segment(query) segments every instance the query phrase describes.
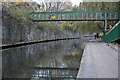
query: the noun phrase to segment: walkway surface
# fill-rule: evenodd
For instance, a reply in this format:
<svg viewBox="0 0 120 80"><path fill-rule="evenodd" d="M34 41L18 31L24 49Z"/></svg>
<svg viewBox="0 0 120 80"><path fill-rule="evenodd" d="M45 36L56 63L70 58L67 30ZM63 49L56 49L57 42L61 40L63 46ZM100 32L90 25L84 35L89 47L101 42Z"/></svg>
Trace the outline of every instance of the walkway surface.
<svg viewBox="0 0 120 80"><path fill-rule="evenodd" d="M78 78L118 78L118 52L114 50L108 46L104 43L96 42L89 42L86 46L85 50L84 51L82 59L79 70L77 77Z"/></svg>

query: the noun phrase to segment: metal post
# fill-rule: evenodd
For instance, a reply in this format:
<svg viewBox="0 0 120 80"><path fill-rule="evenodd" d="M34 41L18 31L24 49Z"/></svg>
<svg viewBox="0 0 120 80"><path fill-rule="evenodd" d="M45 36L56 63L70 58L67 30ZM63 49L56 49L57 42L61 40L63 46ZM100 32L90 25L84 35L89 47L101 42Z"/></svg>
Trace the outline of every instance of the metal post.
<svg viewBox="0 0 120 80"><path fill-rule="evenodd" d="M118 18L117 17L116 13L113 14L115 14L115 18L114 19Z"/></svg>
<svg viewBox="0 0 120 80"><path fill-rule="evenodd" d="M111 12L110 14L110 20L111 18Z"/></svg>
<svg viewBox="0 0 120 80"><path fill-rule="evenodd" d="M58 21L58 14L56 14L56 18Z"/></svg>
<svg viewBox="0 0 120 80"><path fill-rule="evenodd" d="M34 16L34 17L36 21L36 13Z"/></svg>
<svg viewBox="0 0 120 80"><path fill-rule="evenodd" d="M42 21L42 14L40 14L40 18Z"/></svg>
<svg viewBox="0 0 120 80"><path fill-rule="evenodd" d="M70 20L70 14L68 14L68 20Z"/></svg>
<svg viewBox="0 0 120 80"><path fill-rule="evenodd" d="M80 17L79 13L78 15L77 13L77 19L81 18Z"/></svg>
<svg viewBox="0 0 120 80"><path fill-rule="evenodd" d="M82 20L83 18L83 13L82 15Z"/></svg>
<svg viewBox="0 0 120 80"><path fill-rule="evenodd" d="M98 17L96 12L96 19L97 21L97 17Z"/></svg>
<svg viewBox="0 0 120 80"><path fill-rule="evenodd" d="M46 15L45 13L44 16L45 19L43 20L46 20Z"/></svg>
<svg viewBox="0 0 120 80"><path fill-rule="evenodd" d="M65 14L65 20L67 20L67 14Z"/></svg>
<svg viewBox="0 0 120 80"><path fill-rule="evenodd" d="M70 21L71 19L71 14L69 14L70 16Z"/></svg>
<svg viewBox="0 0 120 80"><path fill-rule="evenodd" d="M40 14L38 14L39 16L39 21L40 19Z"/></svg>
<svg viewBox="0 0 120 80"><path fill-rule="evenodd" d="M103 18L102 14L103 15L101 12L101 21Z"/></svg>
<svg viewBox="0 0 120 80"><path fill-rule="evenodd" d="M93 18L93 16L91 12L91 21Z"/></svg>
<svg viewBox="0 0 120 80"><path fill-rule="evenodd" d="M88 19L88 12L86 15L87 21Z"/></svg>
<svg viewBox="0 0 120 80"><path fill-rule="evenodd" d="M105 33L107 29L107 20L105 20Z"/></svg>
<svg viewBox="0 0 120 80"><path fill-rule="evenodd" d="M74 18L74 14L72 12L72 21Z"/></svg>
<svg viewBox="0 0 120 80"><path fill-rule="evenodd" d="M62 13L61 15L61 21L62 19Z"/></svg>
<svg viewBox="0 0 120 80"><path fill-rule="evenodd" d="M105 33L107 29L107 14L105 12Z"/></svg>

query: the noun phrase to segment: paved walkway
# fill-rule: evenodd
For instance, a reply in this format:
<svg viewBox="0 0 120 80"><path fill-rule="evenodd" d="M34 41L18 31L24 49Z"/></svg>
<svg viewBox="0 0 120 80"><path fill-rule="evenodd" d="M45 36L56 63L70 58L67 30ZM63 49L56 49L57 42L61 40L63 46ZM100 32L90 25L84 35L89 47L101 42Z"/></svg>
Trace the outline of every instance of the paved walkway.
<svg viewBox="0 0 120 80"><path fill-rule="evenodd" d="M118 52L114 50L108 46L104 43L96 42L89 42L86 46L86 48L85 48L81 63L80 68L78 73L77 78L118 78Z"/></svg>

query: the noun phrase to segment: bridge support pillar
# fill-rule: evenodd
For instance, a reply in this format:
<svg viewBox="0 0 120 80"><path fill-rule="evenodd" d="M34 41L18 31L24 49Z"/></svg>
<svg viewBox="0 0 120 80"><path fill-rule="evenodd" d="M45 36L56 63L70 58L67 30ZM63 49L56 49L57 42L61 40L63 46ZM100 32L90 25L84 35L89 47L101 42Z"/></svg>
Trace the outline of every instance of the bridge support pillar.
<svg viewBox="0 0 120 80"><path fill-rule="evenodd" d="M107 29L107 21L106 19L104 25L105 23L105 33Z"/></svg>
<svg viewBox="0 0 120 80"><path fill-rule="evenodd" d="M104 42L106 42L106 37L107 25L107 20L105 20L104 23L105 28L104 31Z"/></svg>
<svg viewBox="0 0 120 80"><path fill-rule="evenodd" d="M105 20L104 23L105 28L104 29L104 42L106 42L106 38L105 34L106 36L107 26L107 20Z"/></svg>

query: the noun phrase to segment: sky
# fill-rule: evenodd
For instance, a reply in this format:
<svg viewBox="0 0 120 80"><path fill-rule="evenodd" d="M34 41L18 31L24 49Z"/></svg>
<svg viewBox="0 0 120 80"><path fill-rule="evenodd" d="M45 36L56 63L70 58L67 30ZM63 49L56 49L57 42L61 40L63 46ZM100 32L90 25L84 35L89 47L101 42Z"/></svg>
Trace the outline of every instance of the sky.
<svg viewBox="0 0 120 80"><path fill-rule="evenodd" d="M74 6L75 5L80 5L78 4L84 0L71 0Z"/></svg>
<svg viewBox="0 0 120 80"><path fill-rule="evenodd" d="M80 5L78 4L84 0L71 0L72 4L74 5L72 6L76 5ZM39 2L44 0L42 0L32 0L38 3L41 3ZM54 1L56 0L52 0ZM69 0L67 0L69 1L71 1Z"/></svg>

